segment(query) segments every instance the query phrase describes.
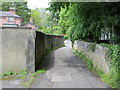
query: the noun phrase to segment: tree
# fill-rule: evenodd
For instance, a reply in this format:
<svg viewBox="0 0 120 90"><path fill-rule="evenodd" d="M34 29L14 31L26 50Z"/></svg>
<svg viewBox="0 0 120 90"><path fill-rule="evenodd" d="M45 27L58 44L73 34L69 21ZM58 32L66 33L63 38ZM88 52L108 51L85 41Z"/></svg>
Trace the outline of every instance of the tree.
<svg viewBox="0 0 120 90"><path fill-rule="evenodd" d="M41 24L41 20L40 13L37 11L40 9L34 9L36 10L31 10L31 15L33 18L33 23L38 26L39 30L40 29L42 28Z"/></svg>
<svg viewBox="0 0 120 90"><path fill-rule="evenodd" d="M99 39L101 35L101 30L105 30L105 31L109 30L113 35L111 37L111 40L118 42L120 41L120 38L118 34L120 34L119 29L120 17L120 13L119 11L120 7L120 3L105 3L101 2L87 3L89 2L83 3L70 3L66 5L66 3L61 3L57 2L55 3L49 3L51 4L50 9L51 10L55 13L59 11L58 20L58 26L60 31L63 30L67 30L66 32L73 41L77 39L80 39L90 41L97 42ZM66 22L70 23L68 24L70 25L66 25ZM63 13L63 10L65 10L65 13ZM114 39L112 39L113 36ZM66 8L67 6L67 10ZM58 7L59 6L61 7ZM61 8L63 9L60 9ZM118 28L115 28L116 27ZM64 28L66 29L63 29Z"/></svg>
<svg viewBox="0 0 120 90"><path fill-rule="evenodd" d="M51 19L50 21L51 17L50 18L51 14L48 12L47 11L47 10L43 8L40 9L36 8L38 9L31 10L31 15L33 18L33 23L39 27L37 28L41 31L43 31L43 32L48 34L52 34L52 32L50 28L51 28L51 21L50 23Z"/></svg>

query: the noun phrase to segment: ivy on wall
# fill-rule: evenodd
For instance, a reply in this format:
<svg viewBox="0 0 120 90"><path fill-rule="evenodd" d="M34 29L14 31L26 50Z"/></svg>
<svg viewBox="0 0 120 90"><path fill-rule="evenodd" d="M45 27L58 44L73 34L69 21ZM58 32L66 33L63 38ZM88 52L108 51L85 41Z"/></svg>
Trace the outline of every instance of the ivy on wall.
<svg viewBox="0 0 120 90"><path fill-rule="evenodd" d="M74 51L74 53L79 56L80 56L81 59L84 60L89 70L91 70L97 74L97 75L101 77L102 81L103 81L109 85L110 86L114 88L120 88L120 75L119 77L120 73L120 46L118 45L103 44L98 44L101 45L103 47L107 47L108 49L106 52L106 58L107 56L106 60L109 62L109 66L110 70L108 74L103 73L103 71L99 68L96 66L97 67L93 67L93 63L91 59L88 57L87 56L87 55L82 52L78 51ZM93 52L96 48L95 49L96 45L95 43L90 43L92 44L89 44L88 48L91 52L93 49Z"/></svg>
<svg viewBox="0 0 120 90"><path fill-rule="evenodd" d="M90 51L94 52L96 49L96 45L98 44L94 43L90 43L87 47Z"/></svg>
<svg viewBox="0 0 120 90"><path fill-rule="evenodd" d="M103 80L107 82L106 83L113 87L118 88L120 87L120 76L119 78L120 72L120 46L118 45L103 44L100 44L101 46L106 47L109 49L107 53L106 52L107 58L107 59L110 63L110 67L109 65L110 69L110 71L108 75L102 75Z"/></svg>

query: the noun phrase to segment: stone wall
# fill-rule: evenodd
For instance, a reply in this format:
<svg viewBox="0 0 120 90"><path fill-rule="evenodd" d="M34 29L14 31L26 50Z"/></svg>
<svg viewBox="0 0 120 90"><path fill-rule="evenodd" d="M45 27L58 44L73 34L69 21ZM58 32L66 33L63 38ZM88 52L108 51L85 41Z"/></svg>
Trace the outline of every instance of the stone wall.
<svg viewBox="0 0 120 90"><path fill-rule="evenodd" d="M73 47L74 49L84 53L85 54L91 59L93 60L93 65L94 67L98 67L100 69L105 73L109 73L109 63L106 59L106 52L109 50L105 47L103 47L97 44L94 52L92 51L88 48L90 44L90 43L82 41L78 41L78 40L74 42L74 46Z"/></svg>
<svg viewBox="0 0 120 90"><path fill-rule="evenodd" d="M34 72L35 70L34 65L35 65L34 61L35 61L34 55L35 51L35 40L36 34L35 36L35 31L30 29L31 28L0 28L0 33L2 33L2 70L3 74L5 72L12 71L16 72L20 70L27 70L29 73L29 71Z"/></svg>
<svg viewBox="0 0 120 90"><path fill-rule="evenodd" d="M63 36L53 35L48 35L43 33L39 31L37 31L36 34L36 40L35 49L36 47L35 52L36 50L35 58L36 62L35 60L36 65L35 67L37 71L38 67L39 68L41 63L43 59L47 54L49 50L50 50L64 46L64 37Z"/></svg>
<svg viewBox="0 0 120 90"><path fill-rule="evenodd" d="M46 54L45 47L45 34L41 32L38 32L37 30L36 36L35 49L35 60L36 58L35 64L36 64L35 68L38 69L39 67L39 63L40 65L41 61Z"/></svg>
<svg viewBox="0 0 120 90"><path fill-rule="evenodd" d="M0 35L2 38L1 37L0 48L1 52L0 54L2 57L2 58L0 57L0 62L2 62L2 72L0 72L0 73L4 73L10 71L17 72L21 70L26 70L28 72L34 72L35 70L39 65L43 57L48 53L45 52L47 52L45 47L47 46L45 45L52 47L57 47L57 45L54 45L54 43L62 43L58 45L59 46L63 46L63 40L64 42L63 36L46 35L44 33L37 31L30 29L32 28L18 27L11 28L9 27L4 27L0 28ZM49 40L46 38L49 36ZM57 41L54 40L56 40L57 38ZM60 40L59 38L61 38ZM58 38L59 40L58 42Z"/></svg>

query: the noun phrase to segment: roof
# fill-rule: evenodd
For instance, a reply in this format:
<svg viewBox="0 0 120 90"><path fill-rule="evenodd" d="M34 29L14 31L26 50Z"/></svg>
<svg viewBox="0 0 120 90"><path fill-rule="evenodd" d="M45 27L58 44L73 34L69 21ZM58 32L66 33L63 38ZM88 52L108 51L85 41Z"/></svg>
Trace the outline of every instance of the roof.
<svg viewBox="0 0 120 90"><path fill-rule="evenodd" d="M8 11L0 11L0 17L16 17L20 18L21 17Z"/></svg>
<svg viewBox="0 0 120 90"><path fill-rule="evenodd" d="M39 27L30 22L27 23L24 25L30 24L36 27Z"/></svg>

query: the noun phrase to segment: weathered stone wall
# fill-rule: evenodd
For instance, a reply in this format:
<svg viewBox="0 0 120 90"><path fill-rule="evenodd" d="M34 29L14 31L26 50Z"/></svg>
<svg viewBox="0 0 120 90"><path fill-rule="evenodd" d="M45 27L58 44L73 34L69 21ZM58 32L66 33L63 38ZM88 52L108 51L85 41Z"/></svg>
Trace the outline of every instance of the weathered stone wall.
<svg viewBox="0 0 120 90"><path fill-rule="evenodd" d="M2 34L2 70L3 74L5 72L12 71L16 72L20 70L27 70L29 73L29 71L34 72L35 70L34 65L35 65L34 61L35 61L34 55L35 51L35 38L36 34L35 36L35 31L30 29L31 28L12 28L8 27L10 28L0 28L0 30Z"/></svg>
<svg viewBox="0 0 120 90"><path fill-rule="evenodd" d="M36 63L35 68L38 69L40 65L38 65L42 62L41 61L46 54L45 47L45 34L41 32L37 31L36 33L36 37L35 48L35 65Z"/></svg>
<svg viewBox="0 0 120 90"><path fill-rule="evenodd" d="M49 49L53 49L58 48L64 46L64 37L63 36L53 35L48 35L43 33L39 31L37 31L36 34L36 40L35 49L36 47L35 52L36 50L35 58L36 62L35 60L36 66L35 65L36 70L39 68L42 61L44 57L44 55L45 57Z"/></svg>
<svg viewBox="0 0 120 90"><path fill-rule="evenodd" d="M63 36L53 35L45 35L45 43L46 47L53 48L58 48L64 46L64 37Z"/></svg>
<svg viewBox="0 0 120 90"><path fill-rule="evenodd" d="M53 48L55 45L54 40L55 40L53 35L45 35L45 44L46 48Z"/></svg>
<svg viewBox="0 0 120 90"><path fill-rule="evenodd" d="M93 60L93 65L94 67L98 67L100 69L105 73L109 73L109 63L106 59L106 53L108 49L105 47L103 47L97 44L96 47L95 51L93 53L91 50L90 51L88 47L90 43L82 41L78 41L78 40L74 42L74 46L73 47L74 49L84 53L85 54L90 58Z"/></svg>
<svg viewBox="0 0 120 90"><path fill-rule="evenodd" d="M43 58L47 53L46 45L52 48L57 47L63 46L64 42L63 44L64 39L63 36L47 35L41 32L33 30L30 28L20 27L22 28L16 27L11 28L9 27L3 27L1 28L0 29L0 38L1 36L0 48L1 52L0 53L0 62L2 62L2 72L0 72L0 73L4 73L10 71L17 72L21 70L26 70L28 72L34 72L39 66ZM58 44L59 42L59 46Z"/></svg>

